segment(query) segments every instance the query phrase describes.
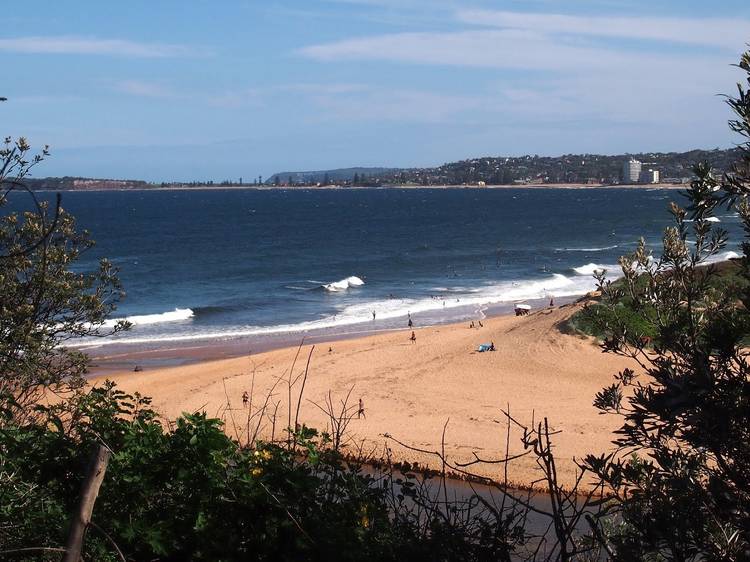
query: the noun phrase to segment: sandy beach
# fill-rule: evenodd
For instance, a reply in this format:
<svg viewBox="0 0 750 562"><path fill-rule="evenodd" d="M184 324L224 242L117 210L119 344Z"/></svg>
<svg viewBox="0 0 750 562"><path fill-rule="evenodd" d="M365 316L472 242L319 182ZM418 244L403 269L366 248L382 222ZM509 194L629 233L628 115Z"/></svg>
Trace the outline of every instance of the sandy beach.
<svg viewBox="0 0 750 562"><path fill-rule="evenodd" d="M328 419L316 405L324 406L329 390L335 407L351 392L349 402L355 414L361 398L366 416L351 420L348 430L350 452L360 445L380 457L388 449L393 460L415 462L438 470L440 462L435 456L405 448L388 436L416 448L439 452L445 425L445 453L452 462L467 462L474 458L495 459L505 456L506 422L501 410L508 407L515 418L525 423L548 417L551 427L560 432L554 439L561 481L570 485L576 472L572 459L611 450L612 430L617 427L618 418L601 415L591 406L595 393L610 382L613 373L632 365L629 360L601 352L594 339L562 334L556 325L567 318L579 305L541 310L526 317L504 316L486 319L483 327L471 329L466 323L415 329L416 341L412 342L408 330L316 345L310 357L311 346L302 345L291 378L300 376L310 355L309 371L300 408L299 421L315 428L328 429ZM269 413L276 409L276 427L266 415L262 429L263 437L280 436L287 424L288 379L298 348L285 348L250 356L201 362L185 366L106 373L125 390L151 396L156 410L170 420L182 413L202 410L226 419L228 433L246 436L247 418L272 390ZM511 484L529 486L540 476L533 458L525 457L511 462L507 473ZM474 465L471 472L500 481L503 477L502 465ZM519 433L514 430L510 442L510 454L520 453ZM477 353L477 344L494 341L497 351ZM301 378L291 390L294 411L301 386ZM242 394L247 391L252 400L243 406ZM103 376L91 379L95 385Z"/></svg>

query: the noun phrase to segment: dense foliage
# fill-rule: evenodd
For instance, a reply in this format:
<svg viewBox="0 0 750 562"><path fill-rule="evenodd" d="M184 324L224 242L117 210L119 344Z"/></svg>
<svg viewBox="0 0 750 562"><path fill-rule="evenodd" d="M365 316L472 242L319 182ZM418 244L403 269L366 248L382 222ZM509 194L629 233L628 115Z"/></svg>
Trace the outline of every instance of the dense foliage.
<svg viewBox="0 0 750 562"><path fill-rule="evenodd" d="M614 384L597 395L595 405L603 411L619 414L624 421L617 433L618 454L586 458L586 466L610 486L615 496L604 517L608 524L608 543L614 560L750 560L750 370L746 340L750 325L750 139L750 53L745 54L740 66L748 75L747 86L739 85L739 96L728 100L737 117L730 125L747 140L740 145L741 159L730 173L718 179L706 164L695 167L696 178L686 193L688 205L684 209L673 203L674 226L666 229L660 256L654 259L642 242L632 255L621 257L623 281L617 285L599 278L603 296L600 329L605 335L603 350L631 357L641 366L641 376L628 369L617 376ZM742 280L729 290L717 280L720 274L716 267L701 267L727 244L726 232L710 220L715 210L724 204L736 209L747 233L737 275ZM629 316L620 314L622 308L637 313L638 323Z"/></svg>
<svg viewBox="0 0 750 562"><path fill-rule="evenodd" d="M397 482L365 474L359 465L347 463L315 432L303 427L297 435L297 448L260 443L244 449L226 435L220 421L200 413L183 415L167 430L159 423L146 398L127 395L108 384L53 407L38 407L39 418L33 423L17 424L7 411L0 414L0 518L0 552L27 547L56 547L64 543L66 522L75 504L89 452L102 442L114 451L97 503L84 551L89 560L117 560L114 542L129 560L397 560L502 559L510 547L495 527L475 519L476 533L438 517L420 519L404 501L404 494L416 496L409 480ZM39 551L27 557L37 561Z"/></svg>
<svg viewBox="0 0 750 562"><path fill-rule="evenodd" d="M44 391L59 393L81 386L86 368L86 359L79 353L61 346L71 338L101 333L99 329L122 295L113 267L107 260L102 260L98 271L91 273L79 273L70 268L79 255L93 244L87 234L77 232L74 219L60 207L60 199L53 210L36 198L23 183L30 169L42 160L47 150L30 158L30 147L23 138L15 142L8 138L0 150L0 208L9 204L10 197L20 204L26 203L27 212L8 212L0 218L0 388L0 394L11 394L20 408L36 403ZM113 331L123 329L125 325L115 325Z"/></svg>

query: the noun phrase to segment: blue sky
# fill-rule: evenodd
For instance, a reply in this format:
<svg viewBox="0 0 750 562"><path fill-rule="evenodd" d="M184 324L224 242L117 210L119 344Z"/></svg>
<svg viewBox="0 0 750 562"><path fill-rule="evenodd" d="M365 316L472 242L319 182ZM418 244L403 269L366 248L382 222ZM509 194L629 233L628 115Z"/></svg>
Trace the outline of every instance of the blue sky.
<svg viewBox="0 0 750 562"><path fill-rule="evenodd" d="M0 106L1 134L26 135L34 145L49 144L53 155L37 170L36 175L74 175L171 180L246 179L279 171L361 166L427 166L474 156L501 155L667 151L731 146L736 140L725 125L730 113L717 94L732 92L742 73L731 67L750 39L750 4L745 0L622 1L618 0L358 0L144 1L121 2L45 1L18 3L4 12L0 33L1 95L10 99Z"/></svg>

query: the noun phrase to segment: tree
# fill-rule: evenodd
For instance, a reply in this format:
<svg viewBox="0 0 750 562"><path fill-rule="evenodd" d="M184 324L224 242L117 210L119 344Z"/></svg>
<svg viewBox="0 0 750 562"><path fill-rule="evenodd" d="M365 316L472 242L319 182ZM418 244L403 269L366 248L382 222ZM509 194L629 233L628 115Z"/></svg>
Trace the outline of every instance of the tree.
<svg viewBox="0 0 750 562"><path fill-rule="evenodd" d="M750 367L746 348L750 331L750 84L750 52L743 56L739 65L747 75L747 86L738 83L738 96L727 101L737 117L730 122L731 129L745 138L740 147L741 159L728 174L716 179L707 163L695 166L696 178L686 192L687 208L671 204L674 225L665 230L661 256L654 260L642 240L635 252L621 259L623 282L613 284L598 276L606 314L601 315L605 351L632 357L641 367L642 375L626 369L615 377L615 383L598 394L594 403L600 410L621 416L623 423L616 435L617 454L588 457L584 463L612 489L614 497L599 524L615 560L750 560ZM711 220L715 211L724 205L737 209L746 233L737 278L726 280L710 261L727 243L727 233ZM641 323L625 322L624 305L638 315Z"/></svg>
<svg viewBox="0 0 750 562"><path fill-rule="evenodd" d="M59 194L54 208L40 199L22 183L32 168L49 155L46 147L38 155L30 156L31 147L23 137L15 141L7 137L0 149L0 208L12 204L25 209L6 213L0 220L0 395L6 405L12 403L18 412L28 412L25 406L38 402L41 393L47 390L58 393L81 387L88 362L84 355L64 346L72 339L102 335L102 325L124 294L110 262L102 260L97 271L88 273L73 271L71 267L79 255L94 245L86 232L78 232L73 218L61 208ZM108 333L126 328L126 323L117 323Z"/></svg>

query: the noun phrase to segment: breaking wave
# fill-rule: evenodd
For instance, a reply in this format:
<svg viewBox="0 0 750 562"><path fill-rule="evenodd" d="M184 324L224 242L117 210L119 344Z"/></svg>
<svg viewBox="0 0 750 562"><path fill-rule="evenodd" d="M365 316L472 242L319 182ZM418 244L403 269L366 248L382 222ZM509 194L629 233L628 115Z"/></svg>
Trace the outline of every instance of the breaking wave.
<svg viewBox="0 0 750 562"><path fill-rule="evenodd" d="M356 287L364 285L365 283L362 279L356 276L350 276L342 280L322 285L324 289L330 292L339 292L344 291L352 287Z"/></svg>
<svg viewBox="0 0 750 562"><path fill-rule="evenodd" d="M143 315L136 315L123 318L115 318L107 320L102 327L110 328L114 327L117 322L124 320L135 326L142 325L149 325L163 323L183 321L191 319L194 315L193 310L188 308L184 309L177 308L172 311L162 313Z"/></svg>
<svg viewBox="0 0 750 562"><path fill-rule="evenodd" d="M610 250L615 249L620 246L616 244L612 245L603 247L578 248L556 248L555 250L560 252L564 251L571 252L597 252Z"/></svg>
<svg viewBox="0 0 750 562"><path fill-rule="evenodd" d="M592 276L598 271L611 271L619 266L596 264L598 263L589 263L578 267L572 268L575 273L579 275Z"/></svg>
<svg viewBox="0 0 750 562"><path fill-rule="evenodd" d="M436 291L438 295L409 298L386 298L366 300L352 304L340 304L335 314L304 322L270 325L233 325L222 328L203 329L191 322L184 325L175 324L176 330L154 332L123 333L111 338L71 344L71 347L102 346L113 344L150 344L162 342L181 342L304 333L321 330L370 331L405 326L408 314L421 324L460 321L480 315L490 306L511 306L515 303L540 301L546 304L548 299L580 296L596 288L596 281L592 276L594 271L606 269L610 280L622 275L618 265L590 263L571 269L571 275L552 274L539 278L511 280L474 287L432 287L429 291ZM193 319L193 309L176 309L166 313L127 317L135 326L167 322L178 322ZM336 286L333 292L365 284L359 277L349 277L338 282L317 286L321 287ZM736 252L726 251L706 261L711 262L725 261L739 256ZM199 317L204 309L196 308ZM376 323L372 317L372 311L376 312ZM110 320L108 325L114 325L115 320Z"/></svg>
<svg viewBox="0 0 750 562"><path fill-rule="evenodd" d="M447 287L441 296L406 298L391 298L365 301L354 304L342 305L335 314L314 320L290 324L281 324L269 326L228 326L222 329L204 330L192 327L169 333L164 332L151 334L124 333L112 338L85 343L75 343L72 347L109 345L114 344L135 344L223 339L243 337L303 333L311 331L361 327L367 331L375 329L389 329L404 325L408 314L426 323L435 323L449 321L460 321L466 318L474 318L488 306L497 305L511 305L520 301L582 295L595 288L594 278L579 276L568 277L561 274L552 274L542 278L502 282L471 289L466 293L454 292ZM372 311L376 312L377 322L373 322Z"/></svg>

